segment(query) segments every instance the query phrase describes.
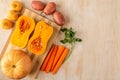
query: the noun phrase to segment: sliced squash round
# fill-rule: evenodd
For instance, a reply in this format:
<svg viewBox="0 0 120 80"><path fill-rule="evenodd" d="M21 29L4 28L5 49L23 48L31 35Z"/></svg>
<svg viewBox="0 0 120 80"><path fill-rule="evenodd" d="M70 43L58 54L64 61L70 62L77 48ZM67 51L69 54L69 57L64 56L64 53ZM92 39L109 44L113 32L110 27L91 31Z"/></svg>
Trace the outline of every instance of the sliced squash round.
<svg viewBox="0 0 120 80"><path fill-rule="evenodd" d="M45 52L48 41L52 35L53 33L53 27L47 24L43 21L39 21L41 22L38 22L35 28L35 30L32 37L30 39L28 43L28 47L27 45L29 51L34 54L40 55L44 53Z"/></svg>
<svg viewBox="0 0 120 80"><path fill-rule="evenodd" d="M10 41L12 44L21 48L24 48L26 46L30 35L34 29L35 25L35 22L33 18L23 15L21 16L20 16L16 22L16 26L14 31L13 32L11 36Z"/></svg>

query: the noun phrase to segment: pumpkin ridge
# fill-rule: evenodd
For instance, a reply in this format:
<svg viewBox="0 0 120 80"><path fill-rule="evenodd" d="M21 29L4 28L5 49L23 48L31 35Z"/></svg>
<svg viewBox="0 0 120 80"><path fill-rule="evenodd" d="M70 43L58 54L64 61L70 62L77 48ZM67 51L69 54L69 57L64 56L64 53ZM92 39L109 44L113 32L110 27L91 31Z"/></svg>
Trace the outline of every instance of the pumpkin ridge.
<svg viewBox="0 0 120 80"><path fill-rule="evenodd" d="M12 68L6 73L7 77L9 74L7 73L11 72ZM11 78L11 77L10 76L10 78Z"/></svg>
<svg viewBox="0 0 120 80"><path fill-rule="evenodd" d="M24 56L22 59L18 60L16 64L14 65L16 65L25 58L28 56Z"/></svg>

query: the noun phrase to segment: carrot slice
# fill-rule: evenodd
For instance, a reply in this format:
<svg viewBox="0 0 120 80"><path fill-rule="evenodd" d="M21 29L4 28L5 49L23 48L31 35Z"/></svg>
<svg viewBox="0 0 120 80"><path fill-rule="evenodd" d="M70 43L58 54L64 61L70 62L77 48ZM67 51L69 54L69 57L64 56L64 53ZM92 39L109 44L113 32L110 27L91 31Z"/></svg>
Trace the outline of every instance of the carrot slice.
<svg viewBox="0 0 120 80"><path fill-rule="evenodd" d="M53 70L55 66L63 52L65 48L65 46L60 45L58 48L54 61L52 67L51 72Z"/></svg>
<svg viewBox="0 0 120 80"><path fill-rule="evenodd" d="M45 59L44 60L44 61L42 65L40 68L41 71L44 71L46 67L46 66L48 63L51 55L54 49L55 45L53 45L47 55Z"/></svg>
<svg viewBox="0 0 120 80"><path fill-rule="evenodd" d="M52 53L48 63L45 69L46 73L50 72L50 70L51 70L54 59L58 48L58 46L55 46L55 47Z"/></svg>
<svg viewBox="0 0 120 80"><path fill-rule="evenodd" d="M67 55L69 51L68 48L65 48L65 49L60 58L52 72L52 74L55 74L59 69L64 60Z"/></svg>

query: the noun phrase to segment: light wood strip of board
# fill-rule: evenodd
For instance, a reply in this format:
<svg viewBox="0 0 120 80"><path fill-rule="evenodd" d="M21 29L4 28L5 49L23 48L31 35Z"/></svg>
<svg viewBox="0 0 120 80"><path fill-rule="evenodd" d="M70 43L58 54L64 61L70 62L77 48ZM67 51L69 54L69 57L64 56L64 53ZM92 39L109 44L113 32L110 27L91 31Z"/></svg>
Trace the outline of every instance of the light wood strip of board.
<svg viewBox="0 0 120 80"><path fill-rule="evenodd" d="M38 74L39 74L40 70L39 69L43 61L49 50L51 46L54 42L57 36L57 34L58 34L61 27L59 26L55 23L49 19L48 19L45 17L44 17L41 15L31 11L31 10L24 8L21 15L25 15L31 17L35 20L36 23L42 20L46 22L47 24L52 26L53 28L53 34L48 42L46 50L44 54L40 55L35 55L29 52L26 47L23 49L20 50L22 50L26 52L27 52L27 53L31 58L33 66L33 68L29 75L28 75L31 79L35 79ZM20 49L19 47L15 46L12 45L9 41L8 39L8 42L7 42L5 47L3 51L2 50L3 54L3 55L9 51L13 49Z"/></svg>

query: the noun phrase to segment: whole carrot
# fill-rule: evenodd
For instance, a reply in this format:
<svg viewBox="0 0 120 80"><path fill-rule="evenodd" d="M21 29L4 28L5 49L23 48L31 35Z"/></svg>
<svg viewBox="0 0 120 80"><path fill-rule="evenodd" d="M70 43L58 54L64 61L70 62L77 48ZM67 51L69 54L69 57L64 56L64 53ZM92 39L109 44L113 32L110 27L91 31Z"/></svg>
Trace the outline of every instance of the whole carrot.
<svg viewBox="0 0 120 80"><path fill-rule="evenodd" d="M48 63L52 53L54 49L55 45L53 45L47 55L45 59L44 60L44 61L42 65L40 68L41 71L44 71L46 67L46 66Z"/></svg>
<svg viewBox="0 0 120 80"><path fill-rule="evenodd" d="M57 72L63 62L69 51L68 48L65 48L65 49L57 63L52 72L54 74Z"/></svg>
<svg viewBox="0 0 120 80"><path fill-rule="evenodd" d="M63 52L65 48L66 47L61 45L57 47L59 48L58 49L53 63L51 71L53 70L55 66Z"/></svg>
<svg viewBox="0 0 120 80"><path fill-rule="evenodd" d="M53 62L55 57L56 51L57 53L58 46L55 46L50 58L48 63L45 69L46 73L50 72L50 71L52 67Z"/></svg>

